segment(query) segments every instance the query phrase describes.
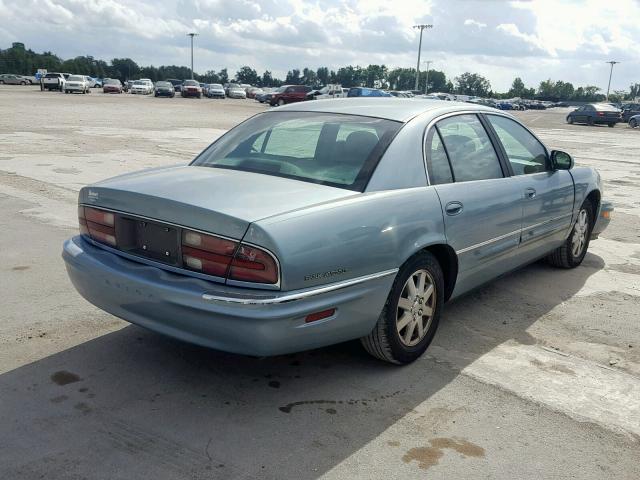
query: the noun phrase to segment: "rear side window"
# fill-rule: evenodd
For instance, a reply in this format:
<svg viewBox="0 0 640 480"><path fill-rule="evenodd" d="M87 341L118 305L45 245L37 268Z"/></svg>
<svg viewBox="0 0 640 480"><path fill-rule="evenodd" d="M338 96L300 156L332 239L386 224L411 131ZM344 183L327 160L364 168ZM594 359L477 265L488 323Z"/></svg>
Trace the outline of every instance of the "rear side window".
<svg viewBox="0 0 640 480"><path fill-rule="evenodd" d="M191 165L239 170L284 177L358 191L363 191L385 150L403 123L382 119L349 115L309 112L271 112L255 116L231 130L208 148Z"/></svg>
<svg viewBox="0 0 640 480"><path fill-rule="evenodd" d="M546 151L542 144L530 133L523 127L516 122L508 118L495 115L487 115L488 119L495 131L505 151L512 168L515 175L529 174L543 172L549 169Z"/></svg>
<svg viewBox="0 0 640 480"><path fill-rule="evenodd" d="M451 169L444 146L439 134L436 129L431 129L427 137L426 145L427 149L428 165L429 181L431 185L451 183L454 181Z"/></svg>
<svg viewBox="0 0 640 480"><path fill-rule="evenodd" d="M467 114L450 117L440 121L436 125L447 152L455 180L457 182L502 178L503 174L498 157L487 133L476 115Z"/></svg>

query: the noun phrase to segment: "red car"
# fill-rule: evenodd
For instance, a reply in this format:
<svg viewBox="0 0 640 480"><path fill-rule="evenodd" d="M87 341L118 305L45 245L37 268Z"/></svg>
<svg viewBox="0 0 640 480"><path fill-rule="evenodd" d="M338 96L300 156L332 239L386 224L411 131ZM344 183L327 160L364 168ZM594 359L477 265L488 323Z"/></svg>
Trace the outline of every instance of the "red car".
<svg viewBox="0 0 640 480"><path fill-rule="evenodd" d="M194 96L198 98L202 98L202 89L198 81L192 80L185 80L182 85L181 90L181 96L183 97Z"/></svg>
<svg viewBox="0 0 640 480"><path fill-rule="evenodd" d="M290 103L298 102L307 100L307 93L311 91L311 87L302 85L287 85L282 87L278 91L273 93L270 100L270 106L283 105Z"/></svg>
<svg viewBox="0 0 640 480"><path fill-rule="evenodd" d="M104 81L103 89L103 93L122 93L123 89L121 82L117 79L108 79Z"/></svg>

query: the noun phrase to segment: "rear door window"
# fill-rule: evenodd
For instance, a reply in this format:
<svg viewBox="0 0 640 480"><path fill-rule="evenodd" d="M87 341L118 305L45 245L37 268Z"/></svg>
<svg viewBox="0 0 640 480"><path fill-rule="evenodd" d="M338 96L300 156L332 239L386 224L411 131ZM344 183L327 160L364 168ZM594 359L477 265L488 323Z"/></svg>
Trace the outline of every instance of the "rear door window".
<svg viewBox="0 0 640 480"><path fill-rule="evenodd" d="M455 180L457 182L502 178L503 174L498 157L488 135L477 116L473 114L464 114L451 117L439 121L436 125L447 152Z"/></svg>
<svg viewBox="0 0 640 480"><path fill-rule="evenodd" d="M444 146L437 130L432 128L429 132L426 142L429 180L430 184L433 185L452 183L454 179Z"/></svg>

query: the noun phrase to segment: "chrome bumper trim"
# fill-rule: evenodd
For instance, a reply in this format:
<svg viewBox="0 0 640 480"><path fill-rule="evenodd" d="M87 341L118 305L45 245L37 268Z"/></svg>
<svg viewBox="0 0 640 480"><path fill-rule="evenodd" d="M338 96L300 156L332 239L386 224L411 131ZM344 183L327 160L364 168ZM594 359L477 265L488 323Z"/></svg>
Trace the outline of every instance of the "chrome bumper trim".
<svg viewBox="0 0 640 480"><path fill-rule="evenodd" d="M224 296L206 293L202 294L202 299L206 301L229 303L247 305L263 305L278 304L295 301L322 294L357 285L362 283L391 275L395 275L400 269L396 268L388 270L347 280L330 284L315 288L294 293L277 296L268 296L260 297L254 296L250 297L230 296Z"/></svg>

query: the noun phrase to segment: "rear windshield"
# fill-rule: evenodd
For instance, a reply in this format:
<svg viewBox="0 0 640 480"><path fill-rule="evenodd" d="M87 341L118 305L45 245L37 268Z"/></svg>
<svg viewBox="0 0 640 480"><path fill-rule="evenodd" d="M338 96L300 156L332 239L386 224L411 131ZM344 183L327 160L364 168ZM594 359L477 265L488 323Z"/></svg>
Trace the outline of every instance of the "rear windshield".
<svg viewBox="0 0 640 480"><path fill-rule="evenodd" d="M611 105L607 104L594 104L593 107L598 111L604 111L617 112L620 110L619 109Z"/></svg>
<svg viewBox="0 0 640 480"><path fill-rule="evenodd" d="M108 79L104 81L105 86L106 85L120 85L120 81L117 79Z"/></svg>
<svg viewBox="0 0 640 480"><path fill-rule="evenodd" d="M81 76L71 76L67 79L70 81L84 81L84 78Z"/></svg>
<svg viewBox="0 0 640 480"><path fill-rule="evenodd" d="M172 84L168 82L162 81L160 81L156 83L156 87L168 87L172 86Z"/></svg>
<svg viewBox="0 0 640 480"><path fill-rule="evenodd" d="M208 148L194 160L193 165L253 172L284 177L358 191L363 191L380 158L395 135L401 127L402 123L389 120L349 115L309 112L270 112L255 116L231 130Z"/></svg>
<svg viewBox="0 0 640 480"><path fill-rule="evenodd" d="M194 80L185 80L184 83L185 86L199 86L199 83Z"/></svg>

